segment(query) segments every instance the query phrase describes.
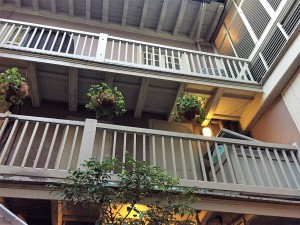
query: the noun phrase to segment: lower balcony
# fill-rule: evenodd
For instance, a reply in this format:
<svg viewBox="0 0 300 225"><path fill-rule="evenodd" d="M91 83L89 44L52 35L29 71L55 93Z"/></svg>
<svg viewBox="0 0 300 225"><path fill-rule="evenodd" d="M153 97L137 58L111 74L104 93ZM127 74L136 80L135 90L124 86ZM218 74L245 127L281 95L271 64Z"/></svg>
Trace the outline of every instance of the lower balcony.
<svg viewBox="0 0 300 225"><path fill-rule="evenodd" d="M2 180L10 180L25 181L63 179L66 175L69 168L77 168L84 160L93 157L100 161L104 160L106 156L117 157L125 163L125 151L130 152L136 160L142 160L161 167L166 170L168 174L181 179L181 186L187 186L198 187L200 192L230 192L261 196L278 196L290 198L300 197L300 180L299 149L294 145L284 145L253 141L214 137L206 137L198 135L148 129L130 127L100 123L92 119L87 119L83 121L75 121L26 116L1 114L2 122L0 133L1 148L0 153L0 168Z"/></svg>

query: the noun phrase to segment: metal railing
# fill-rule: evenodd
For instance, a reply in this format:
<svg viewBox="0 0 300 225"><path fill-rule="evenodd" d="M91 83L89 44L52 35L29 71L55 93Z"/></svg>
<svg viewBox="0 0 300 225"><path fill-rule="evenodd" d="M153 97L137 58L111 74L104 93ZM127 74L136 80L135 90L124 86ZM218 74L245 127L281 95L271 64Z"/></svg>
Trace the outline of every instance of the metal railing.
<svg viewBox="0 0 300 225"><path fill-rule="evenodd" d="M98 34L35 24L9 20L4 19L0 19L0 48L12 49L66 57L90 61L130 67L158 71L180 74L184 76L192 76L248 83L256 83L248 67L249 60L225 56L203 52L167 46L110 36L103 33Z"/></svg>
<svg viewBox="0 0 300 225"><path fill-rule="evenodd" d="M135 159L142 160L161 167L169 174L180 179L183 186L195 186L205 190L215 190L245 192L251 193L290 196L300 196L300 180L299 149L293 145L287 145L213 137L206 137L198 135L138 128L99 123L95 120L88 119L84 122L33 117L2 114L3 122L0 132L1 149L0 156L0 173L10 175L55 178L62 178L66 176L67 169L79 167L82 162L92 157L100 161L104 160L106 156L117 157L125 163L125 151L131 153Z"/></svg>

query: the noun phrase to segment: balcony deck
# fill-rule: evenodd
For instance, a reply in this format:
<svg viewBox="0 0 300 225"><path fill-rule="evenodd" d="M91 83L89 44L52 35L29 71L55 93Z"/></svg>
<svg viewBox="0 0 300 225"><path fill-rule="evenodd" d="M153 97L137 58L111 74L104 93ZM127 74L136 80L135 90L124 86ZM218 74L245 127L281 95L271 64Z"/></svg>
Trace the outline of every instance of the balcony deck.
<svg viewBox="0 0 300 225"><path fill-rule="evenodd" d="M201 192L227 191L262 196L267 196L300 197L300 180L299 149L293 145L284 145L254 141L245 141L233 139L210 137L206 137L198 135L155 130L129 127L99 123L91 118L84 121L74 121L15 115L7 115L1 114L3 124L0 131L1 150L0 155L0 170L2 179L17 177L19 181L21 176L26 179L60 179L66 177L68 168L77 168L86 159L93 157L100 161L104 160L106 156L116 157L125 162L125 151L130 152L135 159L142 160L161 167L166 170L168 174L180 179L182 186L198 187Z"/></svg>
<svg viewBox="0 0 300 225"><path fill-rule="evenodd" d="M58 61L67 59L78 60L83 64L87 62L91 63L100 67L112 70L113 67L117 66L118 70L133 73L138 71L162 77L171 77L171 79L186 80L199 80L205 83L207 81L210 85L217 86L229 84L238 88L241 86L249 86L258 89L259 86L253 77L249 69L249 60L203 52L144 42L116 37L102 33L98 34L60 28L16 21L0 19L0 48L4 54L8 50L19 51L15 54L19 56L25 54L27 60L31 60L35 57L37 61L43 57L49 59L49 56L57 57Z"/></svg>

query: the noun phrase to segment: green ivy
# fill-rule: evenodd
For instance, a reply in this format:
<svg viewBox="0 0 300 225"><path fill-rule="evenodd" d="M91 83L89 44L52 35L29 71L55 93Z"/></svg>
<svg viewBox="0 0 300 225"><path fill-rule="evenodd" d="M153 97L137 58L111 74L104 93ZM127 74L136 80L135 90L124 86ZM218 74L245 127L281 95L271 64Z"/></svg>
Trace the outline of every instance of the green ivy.
<svg viewBox="0 0 300 225"><path fill-rule="evenodd" d="M96 119L100 118L104 116L108 116L110 118L109 119L115 115L116 116L120 116L124 113L126 112L125 105L124 97L120 91L118 91L117 87L112 88L107 85L106 83L102 83L101 85L91 85L87 93L88 98L89 96L89 101L86 105L86 109L97 112L96 113ZM111 105L106 105L105 104L105 103L109 104L111 101Z"/></svg>

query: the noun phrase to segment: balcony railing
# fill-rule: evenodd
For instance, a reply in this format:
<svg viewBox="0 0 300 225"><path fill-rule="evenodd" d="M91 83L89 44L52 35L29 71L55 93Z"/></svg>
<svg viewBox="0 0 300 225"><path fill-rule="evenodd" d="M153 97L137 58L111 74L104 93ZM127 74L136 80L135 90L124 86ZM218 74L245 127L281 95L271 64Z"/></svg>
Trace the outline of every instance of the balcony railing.
<svg viewBox="0 0 300 225"><path fill-rule="evenodd" d="M104 160L106 156L117 157L125 163L125 151L130 152L136 160L142 160L161 167L169 174L180 179L183 186L195 186L207 191L223 190L262 195L300 196L300 179L299 150L296 146L267 143L255 141L245 141L233 139L208 137L197 135L138 128L99 123L95 120L89 119L83 122L14 115L8 115L0 114L3 124L0 131L0 171L2 177L13 177L48 178L58 179L66 177L68 168L76 168L85 160L92 157L100 161Z"/></svg>
<svg viewBox="0 0 300 225"><path fill-rule="evenodd" d="M102 33L98 34L73 30L28 23L19 22L10 20L0 19L0 48L12 49L71 58L135 68L172 73L188 76L200 77L254 84L257 83L254 79L248 67L249 60L225 56L203 52L167 46L110 36Z"/></svg>

